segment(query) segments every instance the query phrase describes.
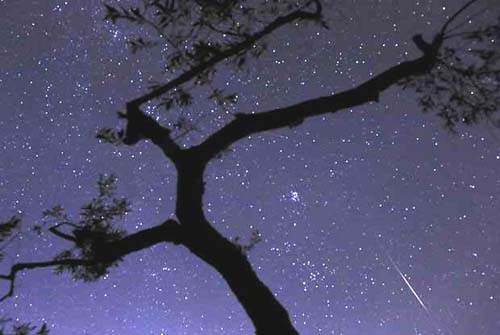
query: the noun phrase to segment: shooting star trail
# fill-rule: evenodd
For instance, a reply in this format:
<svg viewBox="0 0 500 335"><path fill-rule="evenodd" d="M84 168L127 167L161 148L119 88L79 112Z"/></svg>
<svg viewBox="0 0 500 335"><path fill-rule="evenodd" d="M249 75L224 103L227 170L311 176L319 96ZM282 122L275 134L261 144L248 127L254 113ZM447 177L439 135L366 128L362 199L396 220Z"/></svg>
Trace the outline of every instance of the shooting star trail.
<svg viewBox="0 0 500 335"><path fill-rule="evenodd" d="M387 256L391 263L393 267L398 273L408 287L411 291L422 307L429 315L430 313L428 309L422 300L417 293L408 280L404 275L398 266L394 261L391 256L387 253Z"/></svg>
<svg viewBox="0 0 500 335"><path fill-rule="evenodd" d="M376 241L380 248L386 256L390 262L392 267L396 270L399 275L403 280L419 303L426 313L429 319L436 329L438 334L443 334L443 329L439 325L439 323L435 315L430 313L430 311L420 297L409 281L402 272L387 250L385 249L380 241L376 239ZM453 334L450 332L444 332L446 333ZM380 234L378 237L381 238Z"/></svg>

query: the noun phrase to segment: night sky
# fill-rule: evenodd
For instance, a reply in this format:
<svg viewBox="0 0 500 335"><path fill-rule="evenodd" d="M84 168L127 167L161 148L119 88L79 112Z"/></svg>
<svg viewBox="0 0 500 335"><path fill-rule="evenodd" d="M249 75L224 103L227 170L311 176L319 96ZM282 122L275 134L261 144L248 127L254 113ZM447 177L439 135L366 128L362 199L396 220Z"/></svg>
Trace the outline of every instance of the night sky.
<svg viewBox="0 0 500 335"><path fill-rule="evenodd" d="M500 201L500 130L484 124L450 133L436 115L422 113L413 92L394 88L384 94L379 103L308 120L298 127L256 135L234 145L232 150L208 165L205 207L207 217L228 237L240 236L245 242L257 228L263 239L248 255L262 279L287 308L300 334L387 335L400 334L495 335L500 327L500 228L498 220ZM100 0L0 0L0 219L6 219L22 210L25 233L15 240L1 266L4 273L12 262L52 259L66 244L47 233L38 236L28 228L41 220L41 212L59 203L76 215L80 206L96 195L95 183L100 173L114 173L118 178L118 191L132 202L132 211L122 224L129 232L155 225L174 214L175 170L156 147L146 142L130 148L99 143L94 134L101 127L117 127L116 112L123 109L125 102L146 92L150 80L161 79L162 57L155 52L132 54L124 42L136 29L103 21L104 13ZM0 314L39 324L47 321L53 335L82 334L158 335L207 334L253 334L253 326L219 275L182 247L159 245L129 256L106 277L94 283L75 282L69 275L55 276L49 268L19 274L15 296L0 305ZM221 72L217 82L240 95L235 111L258 112L339 91L352 86L398 62L420 55L410 37L419 32L429 37L463 2L455 0L339 0L325 9L331 30L300 24L284 28L270 38L268 53L247 73ZM181 140L187 146L197 143L229 118L200 98L185 112L190 117L203 111L200 129Z"/></svg>

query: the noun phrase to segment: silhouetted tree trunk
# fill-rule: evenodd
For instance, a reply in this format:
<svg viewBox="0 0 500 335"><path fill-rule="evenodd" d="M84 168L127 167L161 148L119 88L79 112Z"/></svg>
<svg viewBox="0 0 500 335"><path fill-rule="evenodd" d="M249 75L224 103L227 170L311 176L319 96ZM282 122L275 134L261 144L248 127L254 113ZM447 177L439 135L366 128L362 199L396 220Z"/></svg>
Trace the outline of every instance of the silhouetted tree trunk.
<svg viewBox="0 0 500 335"><path fill-rule="evenodd" d="M214 229L204 216L202 199L204 191L203 173L207 161L200 161L196 152L194 151L181 158L177 165L178 179L177 203L176 214L179 221L184 227L183 243L190 251L215 269L225 280L245 310L254 325L258 335L288 335L299 334L294 328L287 312L270 290L258 277L241 248L227 239Z"/></svg>

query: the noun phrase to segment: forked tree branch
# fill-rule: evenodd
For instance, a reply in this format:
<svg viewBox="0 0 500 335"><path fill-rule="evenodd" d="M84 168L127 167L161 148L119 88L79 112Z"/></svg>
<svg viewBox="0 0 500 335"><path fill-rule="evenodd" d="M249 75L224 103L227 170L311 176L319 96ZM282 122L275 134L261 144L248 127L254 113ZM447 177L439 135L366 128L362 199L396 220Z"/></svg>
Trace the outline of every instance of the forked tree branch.
<svg viewBox="0 0 500 335"><path fill-rule="evenodd" d="M169 219L160 225L140 231L113 242L103 245L102 248L95 259L76 259L74 258L60 259L51 260L53 261L17 263L12 266L8 274L0 275L0 279L9 281L9 288L6 294L0 298L0 302L10 297L14 294L16 276L20 271L42 268L61 266L90 266L102 263L110 263L123 257L131 253L144 249L163 242L170 242L174 244L179 244L183 242L183 231L181 227L175 220ZM64 236L62 238L67 240Z"/></svg>
<svg viewBox="0 0 500 335"><path fill-rule="evenodd" d="M14 292L15 284L16 277L19 272L32 269L41 268L51 267L64 265L71 266L80 266L91 265L93 261L78 259L63 259L59 260L55 260L42 262L17 263L12 266L9 274L5 275L0 275L0 279L3 279L9 281L9 288L7 293L0 298L0 302L1 302L12 296Z"/></svg>
<svg viewBox="0 0 500 335"><path fill-rule="evenodd" d="M144 95L128 102L127 104L126 113L119 113L120 117L127 119L126 131L122 132L123 139L123 143L127 145L133 145L143 139L149 139L161 148L165 155L176 162L177 154L182 150L171 137L169 128L164 127L140 110L141 105L159 97L171 90L189 81L223 61L239 54L247 49L252 47L256 42L269 35L280 27L297 20L320 20L322 8L319 0L311 0L300 9L289 14L277 18L260 31L248 37L243 41L234 45L226 50L215 54L212 58L193 67L176 78ZM308 7L313 4L315 7L315 11L304 11L303 9Z"/></svg>
<svg viewBox="0 0 500 335"><path fill-rule="evenodd" d="M60 238L67 240L67 241L76 242L76 240L75 236L65 233L59 230L58 228L65 225L75 228L81 228L76 225L72 223L68 222L63 222L51 227L48 229L51 233Z"/></svg>

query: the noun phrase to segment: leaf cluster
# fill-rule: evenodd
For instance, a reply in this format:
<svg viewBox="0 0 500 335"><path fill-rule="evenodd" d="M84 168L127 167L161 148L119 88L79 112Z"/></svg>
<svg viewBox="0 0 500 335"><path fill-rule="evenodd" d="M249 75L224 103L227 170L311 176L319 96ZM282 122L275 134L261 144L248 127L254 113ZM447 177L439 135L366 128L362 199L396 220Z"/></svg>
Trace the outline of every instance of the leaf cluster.
<svg viewBox="0 0 500 335"><path fill-rule="evenodd" d="M3 250L10 240L14 237L18 230L20 226L21 222L21 218L18 216L13 216L5 222L0 222L0 261L2 261L4 257Z"/></svg>
<svg viewBox="0 0 500 335"><path fill-rule="evenodd" d="M500 17L497 22L474 31L459 33L443 37L445 40L456 41L452 46L443 46L435 66L427 74L411 78L402 83L404 87L412 88L418 93L420 103L425 111L435 111L445 122L445 127L453 131L458 124L472 125L484 121L488 121L498 126L499 122L495 117L500 105Z"/></svg>
<svg viewBox="0 0 500 335"><path fill-rule="evenodd" d="M161 106L168 110L172 109L174 106L181 107L186 107L192 104L193 98L191 93L181 87L180 87L174 91L169 95L162 98L158 106ZM151 87L154 89L154 86Z"/></svg>
<svg viewBox="0 0 500 335"><path fill-rule="evenodd" d="M256 245L262 241L262 237L259 231L257 230L253 230L250 237L250 238L247 244L241 242L240 236L236 236L232 241L233 244L244 254L246 254L253 249Z"/></svg>
<svg viewBox="0 0 500 335"><path fill-rule="evenodd" d="M125 235L125 231L114 226L114 220L123 218L130 210L128 201L123 198L118 198L115 196L116 190L116 178L112 175L108 176L100 176L97 183L98 189L98 196L86 204L81 207L80 218L77 222L70 221L61 206L57 206L43 213L46 220L50 221L57 227L69 227L72 229L70 239L73 243L72 247L60 253L55 260L76 258L86 260L98 260L87 266L67 265L61 265L56 268L56 272L70 271L75 279L81 279L85 281L92 281L96 280L107 273L109 267L117 264L118 260L108 261L97 261L101 259L106 259L107 248L111 243L120 239Z"/></svg>
<svg viewBox="0 0 500 335"><path fill-rule="evenodd" d="M48 335L49 331L47 325L43 324L37 331L37 327L32 326L28 323L24 323L20 324L13 324L9 326L3 325L0 328L0 335ZM10 319L5 319L0 321L0 323L6 324L10 322Z"/></svg>
<svg viewBox="0 0 500 335"><path fill-rule="evenodd" d="M277 18L303 7L312 1L300 0L188 0L183 1L169 0L141 0L139 6L128 7L120 5L105 4L106 18L114 24L122 21L134 25L151 28L143 30L143 36L128 39L128 43L134 52L158 46L165 60L167 75L173 75L177 72L186 72L208 62L215 57L241 43ZM167 110L175 106L184 107L192 104L192 96L190 92L195 86L211 85L216 71L215 66L209 66L199 72L193 80L194 87L177 87L176 91L160 102ZM250 67L249 60L259 58L266 51L266 45L263 41L249 44L239 52L226 60L225 65L231 66L237 71ZM117 142L110 129L99 135L109 143ZM153 90L162 84L150 86ZM225 99L230 102L236 99ZM212 94L208 99L214 99Z"/></svg>
<svg viewBox="0 0 500 335"><path fill-rule="evenodd" d="M20 217L16 216L12 216L11 218L6 221L2 223L0 223L0 243L4 241L9 237L10 237L15 230L19 227L21 221Z"/></svg>
<svg viewBox="0 0 500 335"><path fill-rule="evenodd" d="M96 138L102 141L102 142L114 145L119 145L123 143L123 133L114 129L107 127L103 128L101 128L97 131L96 136Z"/></svg>

